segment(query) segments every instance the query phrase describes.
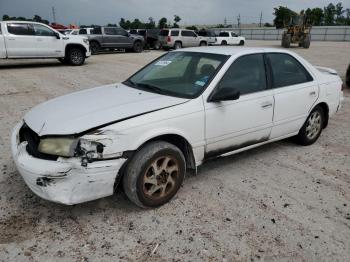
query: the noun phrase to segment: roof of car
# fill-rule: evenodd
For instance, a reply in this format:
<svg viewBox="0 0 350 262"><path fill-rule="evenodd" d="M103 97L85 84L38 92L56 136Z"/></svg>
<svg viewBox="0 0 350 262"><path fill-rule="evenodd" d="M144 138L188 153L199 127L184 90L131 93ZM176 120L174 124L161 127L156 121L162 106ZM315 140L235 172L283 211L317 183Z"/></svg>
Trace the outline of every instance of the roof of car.
<svg viewBox="0 0 350 262"><path fill-rule="evenodd" d="M269 52L274 52L291 53L288 51L283 50L285 49L271 48L261 48L257 47L251 48L246 47L226 46L207 46L205 47L196 47L181 49L175 50L175 52L180 52L184 51L185 52L194 52L209 53L216 54L231 55L241 54Z"/></svg>

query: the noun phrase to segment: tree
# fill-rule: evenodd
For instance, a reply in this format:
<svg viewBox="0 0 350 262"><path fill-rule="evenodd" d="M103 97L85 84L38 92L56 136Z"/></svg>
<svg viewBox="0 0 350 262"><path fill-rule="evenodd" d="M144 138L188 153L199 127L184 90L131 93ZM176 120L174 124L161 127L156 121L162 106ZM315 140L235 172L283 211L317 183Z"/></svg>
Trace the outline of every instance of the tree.
<svg viewBox="0 0 350 262"><path fill-rule="evenodd" d="M196 26L192 25L193 26L187 26L186 29L196 31L198 31L198 28ZM204 30L204 29L203 28L203 30Z"/></svg>
<svg viewBox="0 0 350 262"><path fill-rule="evenodd" d="M327 7L324 7L324 19L325 25L334 25L335 20L336 8L331 2Z"/></svg>
<svg viewBox="0 0 350 262"><path fill-rule="evenodd" d="M7 14L4 14L2 19L3 21L7 21L11 19L10 18Z"/></svg>
<svg viewBox="0 0 350 262"><path fill-rule="evenodd" d="M323 10L320 8L314 8L312 9L308 8L305 12L306 18L308 23L312 25L319 26L321 25L323 20L324 16Z"/></svg>
<svg viewBox="0 0 350 262"><path fill-rule="evenodd" d="M292 17L297 15L295 12L286 7L280 6L278 8L274 8L274 13L275 17L273 21L276 28L281 28L285 27L286 24L288 24Z"/></svg>
<svg viewBox="0 0 350 262"><path fill-rule="evenodd" d="M146 22L146 28L149 29L154 29L156 26L155 22L153 18L154 17L149 17L149 19L147 20L149 20L147 24Z"/></svg>
<svg viewBox="0 0 350 262"><path fill-rule="evenodd" d="M174 15L174 22L173 27L175 28L179 28L179 27L178 23L182 20L181 19L178 15Z"/></svg>
<svg viewBox="0 0 350 262"><path fill-rule="evenodd" d="M158 28L160 29L169 27L167 25L167 18L164 17L160 19L158 23Z"/></svg>
<svg viewBox="0 0 350 262"><path fill-rule="evenodd" d="M119 22L119 26L122 28L127 29L126 26L126 22L124 18L121 18Z"/></svg>
<svg viewBox="0 0 350 262"><path fill-rule="evenodd" d="M273 27L273 25L267 22L264 24L264 27Z"/></svg>

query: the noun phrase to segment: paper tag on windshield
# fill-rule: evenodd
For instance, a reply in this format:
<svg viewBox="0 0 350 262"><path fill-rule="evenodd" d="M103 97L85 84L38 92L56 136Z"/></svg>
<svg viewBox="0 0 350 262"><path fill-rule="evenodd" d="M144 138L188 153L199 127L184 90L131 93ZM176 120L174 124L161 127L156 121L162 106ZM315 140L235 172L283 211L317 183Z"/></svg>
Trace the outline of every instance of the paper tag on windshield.
<svg viewBox="0 0 350 262"><path fill-rule="evenodd" d="M204 86L205 84L205 82L203 81L197 81L196 80L195 85Z"/></svg>
<svg viewBox="0 0 350 262"><path fill-rule="evenodd" d="M165 66L169 65L172 61L160 60L162 61L158 61L157 63L154 64L157 66Z"/></svg>

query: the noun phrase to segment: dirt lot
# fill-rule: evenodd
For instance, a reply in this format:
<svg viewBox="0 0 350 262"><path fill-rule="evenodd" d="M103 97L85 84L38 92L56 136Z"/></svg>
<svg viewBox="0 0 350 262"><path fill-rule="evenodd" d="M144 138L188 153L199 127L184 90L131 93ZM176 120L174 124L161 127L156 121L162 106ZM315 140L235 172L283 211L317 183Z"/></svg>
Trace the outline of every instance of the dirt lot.
<svg viewBox="0 0 350 262"><path fill-rule="evenodd" d="M205 260L214 261L350 261L350 93L348 92L342 111L335 116L316 144L308 147L300 147L288 141L281 141L239 154L207 162L199 170L198 175L190 174L176 197L168 204L155 210L141 210L130 203L122 193L103 199L75 206L65 206L48 202L37 197L28 189L16 171L10 155L9 135L14 124L19 121L25 112L35 105L51 98L78 90L120 81L162 53L158 50L139 54L125 53L103 54L91 57L83 67L64 66L54 60L40 61L0 61L0 261L115 261L119 260L166 261L172 260L199 261ZM344 77L346 67L350 60L350 43L314 42L309 50L293 49L314 64L334 68ZM279 46L277 42L248 41L248 46Z"/></svg>

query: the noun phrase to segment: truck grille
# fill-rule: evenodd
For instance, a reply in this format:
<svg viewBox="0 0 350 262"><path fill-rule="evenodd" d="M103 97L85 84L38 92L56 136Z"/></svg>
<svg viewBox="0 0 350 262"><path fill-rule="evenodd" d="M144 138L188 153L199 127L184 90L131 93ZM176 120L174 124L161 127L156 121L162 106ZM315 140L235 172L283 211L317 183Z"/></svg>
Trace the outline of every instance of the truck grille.
<svg viewBox="0 0 350 262"><path fill-rule="evenodd" d="M26 149L28 153L29 154L34 157L47 160L57 160L58 157L53 155L45 154L38 151L38 147L40 142L40 137L32 130L25 124L20 128L19 134L20 142L26 141L28 143Z"/></svg>

